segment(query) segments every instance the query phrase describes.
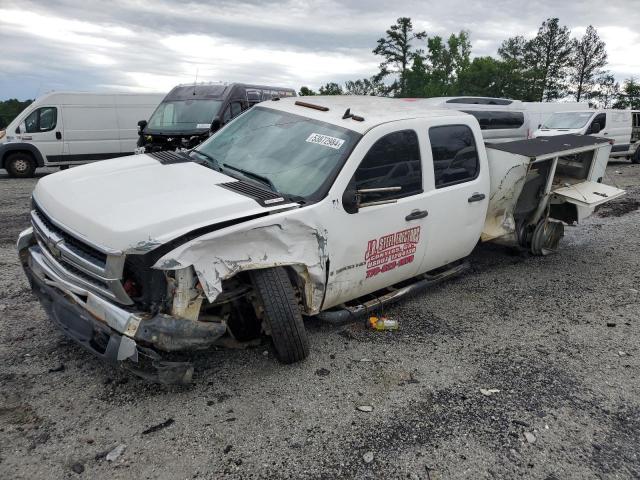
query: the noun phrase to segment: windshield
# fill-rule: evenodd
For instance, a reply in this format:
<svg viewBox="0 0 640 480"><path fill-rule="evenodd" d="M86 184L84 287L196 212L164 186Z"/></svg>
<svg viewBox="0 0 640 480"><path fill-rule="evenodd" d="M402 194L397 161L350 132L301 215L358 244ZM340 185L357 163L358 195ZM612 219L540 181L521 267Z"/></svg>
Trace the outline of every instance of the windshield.
<svg viewBox="0 0 640 480"><path fill-rule="evenodd" d="M256 179L261 178L282 194L307 198L318 192L325 182L331 181L361 136L355 132L336 126L285 112L258 107L254 107L226 126L197 149L221 166L229 169L229 174L233 175L237 172L245 171L248 178Z"/></svg>
<svg viewBox="0 0 640 480"><path fill-rule="evenodd" d="M544 124L540 127L543 129L578 129L584 127L590 118L593 116L594 112L561 112L553 114L545 120Z"/></svg>
<svg viewBox="0 0 640 480"><path fill-rule="evenodd" d="M192 100L182 100L162 102L155 111L151 117L148 124L148 129L164 132L175 132L190 131L200 129L208 129L219 110L222 102L221 100L199 99Z"/></svg>

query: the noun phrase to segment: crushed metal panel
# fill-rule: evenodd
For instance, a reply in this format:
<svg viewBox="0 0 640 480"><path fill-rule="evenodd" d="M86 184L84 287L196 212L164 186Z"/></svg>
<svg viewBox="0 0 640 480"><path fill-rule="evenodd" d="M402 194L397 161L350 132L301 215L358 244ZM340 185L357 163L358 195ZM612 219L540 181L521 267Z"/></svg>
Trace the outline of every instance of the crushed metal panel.
<svg viewBox="0 0 640 480"><path fill-rule="evenodd" d="M512 234L515 230L515 223L513 212L525 182L530 162L530 158L498 150L487 149L491 185L490 190L489 205L483 230L481 240L486 241Z"/></svg>
<svg viewBox="0 0 640 480"><path fill-rule="evenodd" d="M553 195L573 204L586 207L595 207L601 204L623 195L625 191L612 186L590 181L578 183L577 184L569 185L553 190Z"/></svg>
<svg viewBox="0 0 640 480"><path fill-rule="evenodd" d="M252 222L209 233L180 246L158 260L154 268L168 271L193 265L206 297L212 303L222 291L222 281L232 277L242 271L279 266L294 266L299 273L302 269L307 273L301 276L305 280L305 303L309 314L317 313L320 309L325 288L327 252L327 231L320 227L321 223L310 210L307 221L287 218L287 212L257 219Z"/></svg>

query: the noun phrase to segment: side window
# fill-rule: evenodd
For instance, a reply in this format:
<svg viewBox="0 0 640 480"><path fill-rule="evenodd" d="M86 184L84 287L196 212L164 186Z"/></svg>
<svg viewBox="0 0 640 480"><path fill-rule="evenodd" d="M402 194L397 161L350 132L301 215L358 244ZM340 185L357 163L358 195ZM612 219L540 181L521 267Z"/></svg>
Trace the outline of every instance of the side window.
<svg viewBox="0 0 640 480"><path fill-rule="evenodd" d="M225 124L231 119L231 105L227 106L223 114L222 119L222 123Z"/></svg>
<svg viewBox="0 0 640 480"><path fill-rule="evenodd" d="M606 125L606 113L600 113L595 117L591 124L592 125L597 122L600 126L600 130L604 129Z"/></svg>
<svg viewBox="0 0 640 480"><path fill-rule="evenodd" d="M31 133L44 132L52 130L56 127L57 117L57 109L54 107L41 107L33 112L25 119L26 133Z"/></svg>
<svg viewBox="0 0 640 480"><path fill-rule="evenodd" d="M474 110L463 111L472 115L478 120L482 130L513 129L519 129L524 123L524 116L523 112L496 111Z"/></svg>
<svg viewBox="0 0 640 480"><path fill-rule="evenodd" d="M241 102L233 102L231 105L231 118L233 118L242 112L242 106Z"/></svg>
<svg viewBox="0 0 640 480"><path fill-rule="evenodd" d="M412 130L404 130L385 135L374 144L366 154L354 175L356 190L392 187L402 187L399 191L371 193L366 195L366 202L394 199L404 197L422 192L422 181L421 162L418 139L416 132Z"/></svg>
<svg viewBox="0 0 640 480"><path fill-rule="evenodd" d="M31 133L38 132L38 110L34 110L25 120L25 129L26 133Z"/></svg>
<svg viewBox="0 0 640 480"><path fill-rule="evenodd" d="M470 127L463 125L446 125L448 126L431 127L429 131L433 161L436 189L472 180L477 177L479 170L479 159L474 137Z"/></svg>

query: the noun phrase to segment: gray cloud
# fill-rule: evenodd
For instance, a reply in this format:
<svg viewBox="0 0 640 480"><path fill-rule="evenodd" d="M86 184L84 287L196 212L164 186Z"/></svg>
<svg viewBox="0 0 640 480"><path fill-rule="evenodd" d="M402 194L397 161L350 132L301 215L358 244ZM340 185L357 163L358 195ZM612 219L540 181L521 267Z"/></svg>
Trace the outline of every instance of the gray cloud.
<svg viewBox="0 0 640 480"><path fill-rule="evenodd" d="M27 0L0 0L0 98L12 97L27 98L51 89L98 90L106 88L163 90L174 83L192 80L198 70L201 80L252 81L298 87L303 84L316 87L327 81L340 81L374 74L379 60L370 52L383 32L398 16L411 16L415 26L431 35L444 35L464 29L470 31L475 55L493 55L504 38L518 34L532 35L546 17L557 16L578 35L589 24L593 24L608 42L611 69L620 80L632 75L640 75L640 60L637 53L640 42L640 32L627 26L640 25L640 11L637 0L584 0L577 2L499 0L474 2L459 0L398 2L394 6L383 0L259 1L237 1L223 0L208 4L187 1L165 0L146 2L119 0L104 2L65 0L54 2Z"/></svg>

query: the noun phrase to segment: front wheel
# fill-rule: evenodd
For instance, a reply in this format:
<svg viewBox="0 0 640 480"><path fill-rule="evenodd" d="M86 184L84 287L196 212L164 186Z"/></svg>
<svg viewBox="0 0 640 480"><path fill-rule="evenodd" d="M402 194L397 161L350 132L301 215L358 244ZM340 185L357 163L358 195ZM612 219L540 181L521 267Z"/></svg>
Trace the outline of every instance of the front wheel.
<svg viewBox="0 0 640 480"><path fill-rule="evenodd" d="M640 144L636 149L636 150L631 160L633 164L640 164Z"/></svg>
<svg viewBox="0 0 640 480"><path fill-rule="evenodd" d="M10 155L6 161L5 167L11 177L20 178L26 178L33 177L37 166L35 161L32 156L27 153L18 152Z"/></svg>
<svg viewBox="0 0 640 480"><path fill-rule="evenodd" d="M290 280L285 269L281 267L251 271L251 277L258 302L258 308L261 312L266 329L271 337L279 360L286 364L294 363L302 360L309 355L309 347L307 335L298 303Z"/></svg>

